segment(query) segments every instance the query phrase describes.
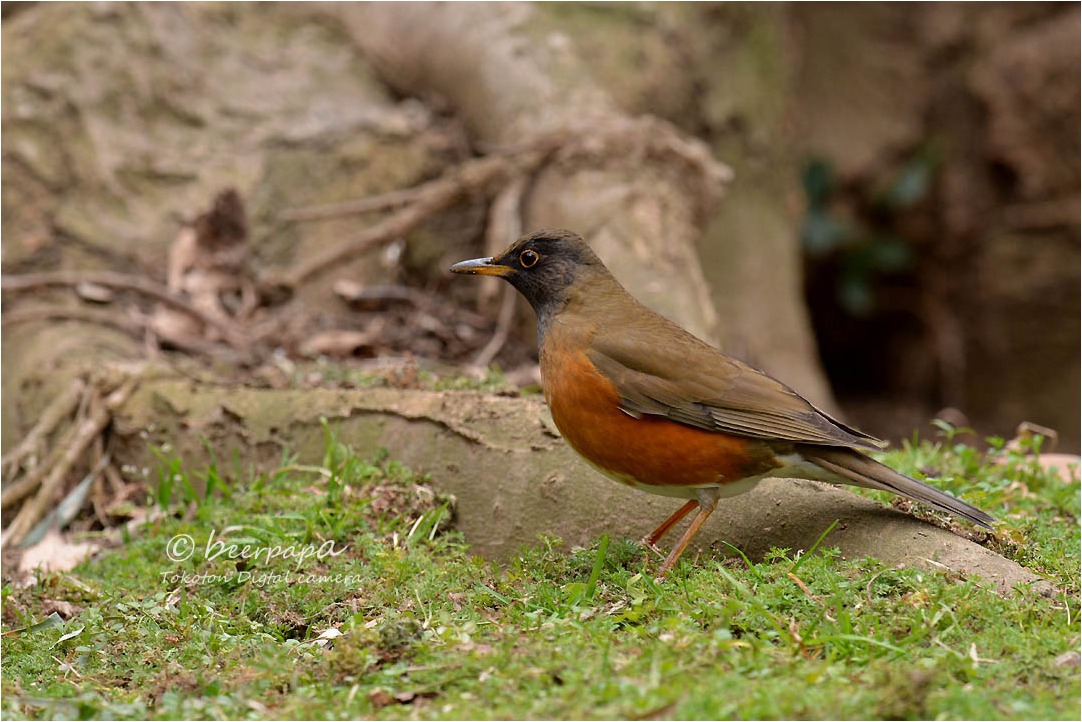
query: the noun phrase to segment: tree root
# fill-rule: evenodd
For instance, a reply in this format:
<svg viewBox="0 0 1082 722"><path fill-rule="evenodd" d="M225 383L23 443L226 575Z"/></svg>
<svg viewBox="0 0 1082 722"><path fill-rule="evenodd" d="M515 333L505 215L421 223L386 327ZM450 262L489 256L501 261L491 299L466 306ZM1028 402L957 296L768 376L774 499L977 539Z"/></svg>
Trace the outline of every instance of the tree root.
<svg viewBox="0 0 1082 722"><path fill-rule="evenodd" d="M282 220L293 222L304 222L328 220L390 210L415 202L424 191L425 185L412 188L400 189L381 194L347 202L286 209L281 215Z"/></svg>
<svg viewBox="0 0 1082 722"><path fill-rule="evenodd" d="M237 389L223 396L220 387L158 378L143 385L116 418L114 440L117 457L137 466L152 462L146 444L170 443L177 454L196 466L212 452L219 458L237 450L257 467L274 468L286 447L303 463L321 458L328 419L342 441L363 454L386 447L395 458L432 476L433 483L458 499L455 524L476 554L506 559L544 534L559 536L569 545L586 544L605 533L638 539L673 511L674 500L647 494L601 478L557 436L543 402L538 397L511 397L469 392L440 392L393 388L349 389ZM1048 587L1038 576L972 540L839 488L804 480L768 479L750 492L725 500L695 542L723 551L734 545L751 559L764 559L772 547L810 550L830 528L826 542L847 557L872 556L892 564L981 576L999 591L1009 594L1017 583Z"/></svg>
<svg viewBox="0 0 1082 722"><path fill-rule="evenodd" d="M550 161L561 164L578 163L584 159L605 160L631 156L637 164L659 159L681 164L689 171L705 206L716 200L723 186L732 176L731 169L713 158L702 144L689 141L669 124L654 118L627 119L617 117L543 135L531 141L510 147L494 148L489 155L465 161L434 180L417 186L347 203L292 209L285 212L282 219L296 221L323 220L396 208L391 214L359 234L305 260L283 273L267 275L262 285L271 289L283 287L288 291L337 263L406 234L437 213L472 195L492 195L500 188L514 189L516 205L520 205L528 179L536 175Z"/></svg>
<svg viewBox="0 0 1082 722"><path fill-rule="evenodd" d="M318 253L280 274L270 274L264 281L263 286L282 287L289 291L330 267L371 248L391 241L408 233L437 213L446 209L468 195L482 193L487 195L495 185L508 181L514 174L531 172L538 167L554 148L542 148L511 155L494 155L467 161L449 171L439 178L411 189L397 197L407 200L406 205L352 238ZM334 217L324 210L321 217Z"/></svg>
<svg viewBox="0 0 1082 722"><path fill-rule="evenodd" d="M146 324L103 309L72 307L46 306L9 311L4 314L2 321L4 325L10 325L48 321L77 321L111 327L133 336L140 336L148 330Z"/></svg>
<svg viewBox="0 0 1082 722"><path fill-rule="evenodd" d="M191 304L188 300L170 292L167 288L145 277L115 272L63 271L15 275L0 276L0 288L6 292L25 292L47 287L76 287L87 282L118 290L132 291L156 300L193 318L199 322L215 329L227 343L235 348L245 348L250 344L250 340L242 329L227 321L207 313Z"/></svg>

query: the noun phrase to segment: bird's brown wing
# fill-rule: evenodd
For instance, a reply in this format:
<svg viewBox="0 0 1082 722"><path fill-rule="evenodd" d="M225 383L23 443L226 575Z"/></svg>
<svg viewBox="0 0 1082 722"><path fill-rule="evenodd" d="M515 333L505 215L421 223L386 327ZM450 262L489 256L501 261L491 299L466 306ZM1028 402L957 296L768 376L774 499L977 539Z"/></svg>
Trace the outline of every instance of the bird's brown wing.
<svg viewBox="0 0 1082 722"><path fill-rule="evenodd" d="M621 407L631 415L659 415L698 428L762 439L788 441L807 444L877 449L882 445L877 439L836 421L779 381L733 358L726 356L668 321L656 316L658 326L651 325L614 332L600 332L592 339L588 355L595 367L618 388L622 398Z"/></svg>

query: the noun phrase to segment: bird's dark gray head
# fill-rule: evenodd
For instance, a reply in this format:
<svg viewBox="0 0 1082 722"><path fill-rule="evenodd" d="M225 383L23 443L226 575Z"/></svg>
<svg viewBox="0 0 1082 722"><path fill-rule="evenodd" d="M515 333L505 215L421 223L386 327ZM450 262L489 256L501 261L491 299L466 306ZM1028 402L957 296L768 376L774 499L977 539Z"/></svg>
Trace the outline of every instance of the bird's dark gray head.
<svg viewBox="0 0 1082 722"><path fill-rule="evenodd" d="M453 265L450 270L456 273L488 275L502 277L518 290L530 303L542 324L546 322L548 317L565 302L569 290L575 283L587 281L597 274L610 275L593 251L579 235L567 230L544 229L525 235L500 254L496 256L465 261Z"/></svg>

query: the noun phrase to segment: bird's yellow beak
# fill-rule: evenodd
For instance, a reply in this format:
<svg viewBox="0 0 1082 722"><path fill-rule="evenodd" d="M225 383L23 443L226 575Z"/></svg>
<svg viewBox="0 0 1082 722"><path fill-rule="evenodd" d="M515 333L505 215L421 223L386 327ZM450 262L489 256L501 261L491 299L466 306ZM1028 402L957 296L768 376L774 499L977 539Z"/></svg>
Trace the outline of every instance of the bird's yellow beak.
<svg viewBox="0 0 1082 722"><path fill-rule="evenodd" d="M497 263L493 257L487 257L462 261L451 266L450 271L456 273L475 275L485 275L501 277L505 277L514 273L516 269L508 266Z"/></svg>

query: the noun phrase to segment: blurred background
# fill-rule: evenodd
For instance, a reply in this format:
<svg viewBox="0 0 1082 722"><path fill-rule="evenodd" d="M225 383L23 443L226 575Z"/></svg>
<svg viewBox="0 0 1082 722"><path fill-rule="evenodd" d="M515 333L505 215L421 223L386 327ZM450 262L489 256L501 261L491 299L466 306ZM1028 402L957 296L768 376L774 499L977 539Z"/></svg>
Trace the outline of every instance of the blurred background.
<svg viewBox="0 0 1082 722"><path fill-rule="evenodd" d="M495 364L513 386L537 383L533 318L500 288L448 277L449 263L497 250L518 232L560 224L586 235L636 295L874 434L895 440L930 433L933 416L1009 439L1023 420L1057 431L1059 451L1079 450L1080 260L1079 256L1080 20L1078 4L617 3L430 5L3 3L3 88L4 449L25 433L48 398L52 372L76 355L83 363L175 353L208 360L235 383L347 383L359 369L406 385L414 373L445 375ZM191 302L201 316L134 287L136 276Z"/></svg>

